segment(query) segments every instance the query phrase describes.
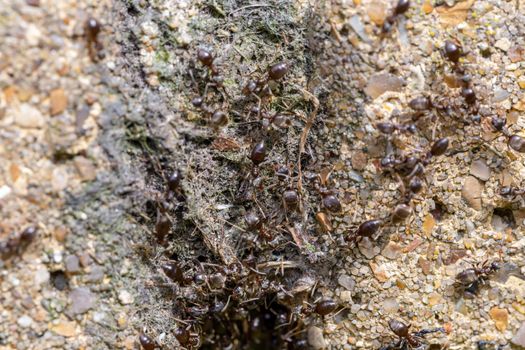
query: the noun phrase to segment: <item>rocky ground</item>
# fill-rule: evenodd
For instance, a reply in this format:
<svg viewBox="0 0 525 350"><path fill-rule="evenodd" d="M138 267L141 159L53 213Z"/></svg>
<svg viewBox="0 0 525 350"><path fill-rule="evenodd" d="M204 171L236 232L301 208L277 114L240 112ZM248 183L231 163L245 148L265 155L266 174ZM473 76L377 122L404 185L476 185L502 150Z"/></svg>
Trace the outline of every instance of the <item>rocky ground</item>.
<svg viewBox="0 0 525 350"><path fill-rule="evenodd" d="M3 175L0 179L0 349L140 349L138 334L143 334L163 348L245 348L378 349L396 339L387 324L393 318L411 324L414 330L442 327L444 331L426 336L431 349L470 349L525 348L525 211L522 197L506 198L499 194L502 186L523 187L524 155L507 146L508 136L494 129L493 118L505 119L507 133L525 136L525 1L413 1L408 12L396 16L389 33L381 34L381 27L396 4L371 0L317 2L299 1L102 1L0 0L0 156ZM425 155L436 139L447 137L450 143L446 153L429 161L421 175L424 189L407 201L414 213L403 223L392 223L391 214L408 193L394 173L384 172L379 162L387 153ZM500 263L500 267L472 299L454 288L455 275L475 262ZM423 94L435 103L415 124L417 132L383 136L377 129L377 122L408 123L412 115L410 100ZM262 99L261 115L253 109L260 101L241 92L250 80L266 80L269 65L285 61L289 67L284 78L268 81L273 96ZM382 220L380 231L353 244L348 241L359 224L370 219ZM466 104L456 74L461 69L469 75L478 100L472 105ZM460 43L465 53L456 67L441 51L448 39ZM255 165L252 148L263 140L267 150L263 161ZM214 54L213 65L206 67L196 54L201 48ZM245 215L255 213L263 221L250 228ZM325 316L318 306L323 300L335 305ZM299 194L297 204L284 199L285 190ZM168 180L175 170L183 174L180 183ZM166 262L181 274L166 277ZM203 108L193 101L207 92ZM214 119L215 111L225 112L226 121ZM332 194L342 207L326 202Z"/></svg>

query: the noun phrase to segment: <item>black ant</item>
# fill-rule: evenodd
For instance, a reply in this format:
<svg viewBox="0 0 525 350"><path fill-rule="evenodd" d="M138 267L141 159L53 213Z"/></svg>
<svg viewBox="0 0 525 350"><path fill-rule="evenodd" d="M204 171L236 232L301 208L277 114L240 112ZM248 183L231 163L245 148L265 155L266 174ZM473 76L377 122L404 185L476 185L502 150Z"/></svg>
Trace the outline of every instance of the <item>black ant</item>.
<svg viewBox="0 0 525 350"><path fill-rule="evenodd" d="M391 31L392 28L398 19L399 15L403 14L408 11L408 10L410 6L410 1L408 0L399 0L396 6L393 11L392 15L388 16L385 20L382 27L382 34L385 34Z"/></svg>
<svg viewBox="0 0 525 350"><path fill-rule="evenodd" d="M6 260L13 256L17 254L21 254L37 236L37 228L34 226L30 226L22 231L21 233L14 233L9 236L6 240L0 242L0 257L2 260Z"/></svg>
<svg viewBox="0 0 525 350"><path fill-rule="evenodd" d="M224 77L220 73L219 67L215 64L215 57L211 51L201 48L197 50L197 60L208 69L207 78L211 77L205 86L202 96L195 97L192 101L193 105L202 109L206 112L211 115L215 112L208 107L204 103L207 96L207 92L209 87L214 87L218 89L223 95L223 97L229 97L229 96L224 86ZM220 118L219 117L220 121L224 121L224 118Z"/></svg>
<svg viewBox="0 0 525 350"><path fill-rule="evenodd" d="M283 62L278 62L268 68L268 72L266 76L262 78L254 80L249 80L245 85L242 90L243 95L248 96L252 96L256 98L258 102L258 106L251 109L257 113L258 117L261 113L262 99L271 96L272 94L269 84L270 81L277 81L283 78L289 71L289 67L287 63Z"/></svg>
<svg viewBox="0 0 525 350"><path fill-rule="evenodd" d="M266 217L260 217L255 211L250 211L245 214L244 220L248 230L253 231L258 231L260 237L269 241L274 237L265 229L264 225L267 219Z"/></svg>
<svg viewBox="0 0 525 350"><path fill-rule="evenodd" d="M496 262L488 263L488 260L486 260L482 263L473 265L465 270L457 274L455 278L455 283L456 289L462 292L466 298L474 298L478 291L480 286L484 284L493 273L500 269L500 265Z"/></svg>
<svg viewBox="0 0 525 350"><path fill-rule="evenodd" d="M512 187L508 186L505 186L500 189L500 195L505 198L513 200L514 199L518 196L525 194L525 189L521 188Z"/></svg>
<svg viewBox="0 0 525 350"><path fill-rule="evenodd" d="M376 128L382 133L388 135L390 135L397 131L404 133L415 134L417 130L415 125L413 124L397 124L389 122L381 122L376 124Z"/></svg>
<svg viewBox="0 0 525 350"><path fill-rule="evenodd" d="M384 221L380 220L373 219L364 222L360 224L360 226L346 239L352 243L356 243L365 237L372 238L378 231L381 227Z"/></svg>
<svg viewBox="0 0 525 350"><path fill-rule="evenodd" d="M417 332L410 332L411 324L407 325L401 321L395 320L390 320L389 323L389 327L393 333L399 337L398 340L388 345L381 347L380 350L407 350L412 349L417 350L421 350L425 349L427 344L424 338L424 336L431 333L440 332L445 332L444 328L424 329Z"/></svg>

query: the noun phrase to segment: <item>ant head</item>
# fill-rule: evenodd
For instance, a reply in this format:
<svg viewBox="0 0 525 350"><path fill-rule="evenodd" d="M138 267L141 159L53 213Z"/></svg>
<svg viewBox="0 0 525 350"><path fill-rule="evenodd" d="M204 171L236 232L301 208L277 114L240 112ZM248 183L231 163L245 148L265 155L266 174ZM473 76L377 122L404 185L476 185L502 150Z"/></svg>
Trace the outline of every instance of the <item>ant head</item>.
<svg viewBox="0 0 525 350"><path fill-rule="evenodd" d="M490 265L490 269L494 271L496 271L500 269L501 268L501 264L498 262L492 262Z"/></svg>

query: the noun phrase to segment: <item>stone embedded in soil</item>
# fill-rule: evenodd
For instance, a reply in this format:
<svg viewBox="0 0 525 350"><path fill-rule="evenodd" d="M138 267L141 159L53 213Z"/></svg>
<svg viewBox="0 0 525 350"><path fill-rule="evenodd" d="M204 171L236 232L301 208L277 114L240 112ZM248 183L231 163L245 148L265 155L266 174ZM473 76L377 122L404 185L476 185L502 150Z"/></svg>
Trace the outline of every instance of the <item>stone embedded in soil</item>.
<svg viewBox="0 0 525 350"><path fill-rule="evenodd" d="M422 7L422 9L425 14L431 14L434 8L431 0L424 0Z"/></svg>
<svg viewBox="0 0 525 350"><path fill-rule="evenodd" d="M383 25L383 23L388 14L387 12L387 8L384 3L383 3L379 1L373 1L367 4L367 13L371 21L375 24L379 26Z"/></svg>
<svg viewBox="0 0 525 350"><path fill-rule="evenodd" d="M515 334L511 340L512 343L518 346L524 347L525 349L525 322L523 322L520 327Z"/></svg>
<svg viewBox="0 0 525 350"><path fill-rule="evenodd" d="M79 287L72 290L69 294L70 302L71 300L70 311L74 314L81 314L86 312L94 306L96 299L95 295L88 288L84 287Z"/></svg>
<svg viewBox="0 0 525 350"><path fill-rule="evenodd" d="M421 257L418 259L418 263L422 270L425 275L429 275L431 273L432 269L432 265L429 261L422 257Z"/></svg>
<svg viewBox="0 0 525 350"><path fill-rule="evenodd" d="M80 265L84 268L85 268L92 264L93 260L89 254L89 253L84 251L84 252L80 254L79 259Z"/></svg>
<svg viewBox="0 0 525 350"><path fill-rule="evenodd" d="M17 323L20 327L25 328L27 328L31 326L33 322L32 318L26 315L25 315L18 318Z"/></svg>
<svg viewBox="0 0 525 350"><path fill-rule="evenodd" d="M468 176L465 180L463 185L462 192L462 197L470 207L478 211L481 210L481 194L483 186L481 182L476 178L472 176Z"/></svg>
<svg viewBox="0 0 525 350"><path fill-rule="evenodd" d="M511 94L507 91L500 88L496 88L494 91L492 99L493 104L494 103L498 103L503 101L507 99L510 95Z"/></svg>
<svg viewBox="0 0 525 350"><path fill-rule="evenodd" d="M355 15L350 18L348 22L352 28L356 33L362 41L367 42L371 41L366 32L360 17L359 15Z"/></svg>
<svg viewBox="0 0 525 350"><path fill-rule="evenodd" d="M439 294L435 292L432 292L428 297L428 302L429 306L434 306L440 304L442 301L442 296Z"/></svg>
<svg viewBox="0 0 525 350"><path fill-rule="evenodd" d="M11 109L11 114L14 118L14 122L19 126L23 128L40 128L44 126L45 120L43 116L39 110L27 104L21 104L20 106L15 108Z"/></svg>
<svg viewBox="0 0 525 350"><path fill-rule="evenodd" d="M65 227L61 226L56 228L53 233L54 238L59 242L65 242L66 239L68 234L68 229Z"/></svg>
<svg viewBox="0 0 525 350"><path fill-rule="evenodd" d="M63 190L67 188L68 184L69 178L67 171L64 167L57 167L53 170L52 174L51 185L53 190L57 192L63 191Z"/></svg>
<svg viewBox="0 0 525 350"><path fill-rule="evenodd" d="M353 169L360 171L364 170L367 164L368 159L366 154L362 151L358 151L352 154L351 162Z"/></svg>
<svg viewBox="0 0 525 350"><path fill-rule="evenodd" d="M355 287L356 284L354 279L348 275L344 274L340 276L339 275L338 281L339 285L340 285L348 290L352 291Z"/></svg>
<svg viewBox="0 0 525 350"><path fill-rule="evenodd" d="M134 299L130 292L129 292L126 290L121 290L118 295L118 298L121 303L121 304L126 305L133 303Z"/></svg>
<svg viewBox="0 0 525 350"><path fill-rule="evenodd" d="M45 268L39 268L35 273L34 278L34 282L36 285L40 285L48 282L50 278L50 274L48 270Z"/></svg>
<svg viewBox="0 0 525 350"><path fill-rule="evenodd" d="M447 6L439 6L435 8L439 16L439 19L443 27L451 27L456 26L466 20L468 16L470 8L475 1L474 0L470 0L458 2L452 0L452 2L447 0Z"/></svg>
<svg viewBox="0 0 525 350"><path fill-rule="evenodd" d="M90 273L86 277L86 282L91 282L89 283L97 282L102 280L104 276L104 268L101 266L93 266L91 269Z"/></svg>
<svg viewBox="0 0 525 350"><path fill-rule="evenodd" d="M65 263L65 268L68 273L76 273L80 271L80 269L79 260L77 256L73 255L70 255L66 257L64 261Z"/></svg>
<svg viewBox="0 0 525 350"><path fill-rule="evenodd" d="M490 168L487 165L484 160L477 160L471 163L470 174L483 181L488 181L489 177L490 179L491 172Z"/></svg>
<svg viewBox="0 0 525 350"><path fill-rule="evenodd" d="M327 345L323 335L323 330L318 327L314 326L310 326L308 330L307 335L309 345L314 349L322 349L326 347Z"/></svg>
<svg viewBox="0 0 525 350"><path fill-rule="evenodd" d="M386 313L390 313L393 314L398 312L400 306L396 299L394 298L388 298L384 300L382 304L383 309Z"/></svg>
<svg viewBox="0 0 525 350"><path fill-rule="evenodd" d="M525 46L516 45L511 47L507 53L508 56L512 63L516 63L522 61L525 57Z"/></svg>
<svg viewBox="0 0 525 350"><path fill-rule="evenodd" d="M68 100L66 95L63 89L56 89L51 92L50 97L50 114L53 116L60 114L67 108Z"/></svg>
<svg viewBox="0 0 525 350"><path fill-rule="evenodd" d="M374 99L380 96L384 93L388 91L400 91L404 85L404 81L400 78L392 74L388 73L380 73L373 76L369 78L367 85L365 89L365 93L369 96Z"/></svg>
<svg viewBox="0 0 525 350"><path fill-rule="evenodd" d="M495 307L493 307L489 312L489 314L495 323L496 328L500 331L505 331L508 325L508 312L506 309Z"/></svg>
<svg viewBox="0 0 525 350"><path fill-rule="evenodd" d="M500 49L505 52L508 51L511 46L511 43L509 39L507 38L502 38L498 40L497 40L495 44L494 45L495 47Z"/></svg>
<svg viewBox="0 0 525 350"><path fill-rule="evenodd" d="M422 226L422 230L425 236L429 237L431 234L436 222L435 218L430 213L426 215L426 216Z"/></svg>
<svg viewBox="0 0 525 350"><path fill-rule="evenodd" d="M75 330L76 326L76 324L77 323L73 322L62 321L57 324L50 326L50 330L59 335L66 337L71 337L75 336L76 332Z"/></svg>
<svg viewBox="0 0 525 350"><path fill-rule="evenodd" d="M402 248L401 246L394 242L390 241L385 247L381 253L381 255L389 259L395 259L400 255Z"/></svg>
<svg viewBox="0 0 525 350"><path fill-rule="evenodd" d="M386 282L388 279L384 266L381 266L376 264L372 262L370 262L370 266L373 272L375 277L381 282Z"/></svg>
<svg viewBox="0 0 525 350"><path fill-rule="evenodd" d="M93 162L86 158L81 156L79 156L74 158L74 161L75 167L80 176L83 181L91 181L95 179L97 170L93 163Z"/></svg>
<svg viewBox="0 0 525 350"><path fill-rule="evenodd" d="M363 254L367 259L371 259L379 253L379 250L368 237L364 237L358 244L358 248L362 255Z"/></svg>

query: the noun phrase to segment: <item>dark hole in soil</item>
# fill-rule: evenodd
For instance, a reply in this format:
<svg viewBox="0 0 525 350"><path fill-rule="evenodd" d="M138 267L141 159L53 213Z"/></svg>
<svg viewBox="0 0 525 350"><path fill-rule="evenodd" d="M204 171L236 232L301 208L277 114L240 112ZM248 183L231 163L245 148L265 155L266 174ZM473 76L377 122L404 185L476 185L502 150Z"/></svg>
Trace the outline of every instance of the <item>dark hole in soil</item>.
<svg viewBox="0 0 525 350"><path fill-rule="evenodd" d="M514 229L516 226L516 222L512 210L508 208L495 208L493 212L492 220L491 224L494 229L502 231L509 227Z"/></svg>
<svg viewBox="0 0 525 350"><path fill-rule="evenodd" d="M214 313L211 317L207 317L203 325L203 345L201 349L230 349L255 350L278 349L306 349L305 331L301 332L302 323L300 319L294 318L289 308L276 302L274 297L267 297L265 301L260 301L253 305L240 305L231 307L225 312Z"/></svg>
<svg viewBox="0 0 525 350"><path fill-rule="evenodd" d="M63 270L52 271L50 277L51 277L51 281L53 285L56 289L61 291L66 289L69 286L69 282L67 277Z"/></svg>
<svg viewBox="0 0 525 350"><path fill-rule="evenodd" d="M436 199L434 199L435 204L435 208L434 209L430 211L431 215L433 216L436 221L441 221L444 217L447 211L446 207L443 203Z"/></svg>

